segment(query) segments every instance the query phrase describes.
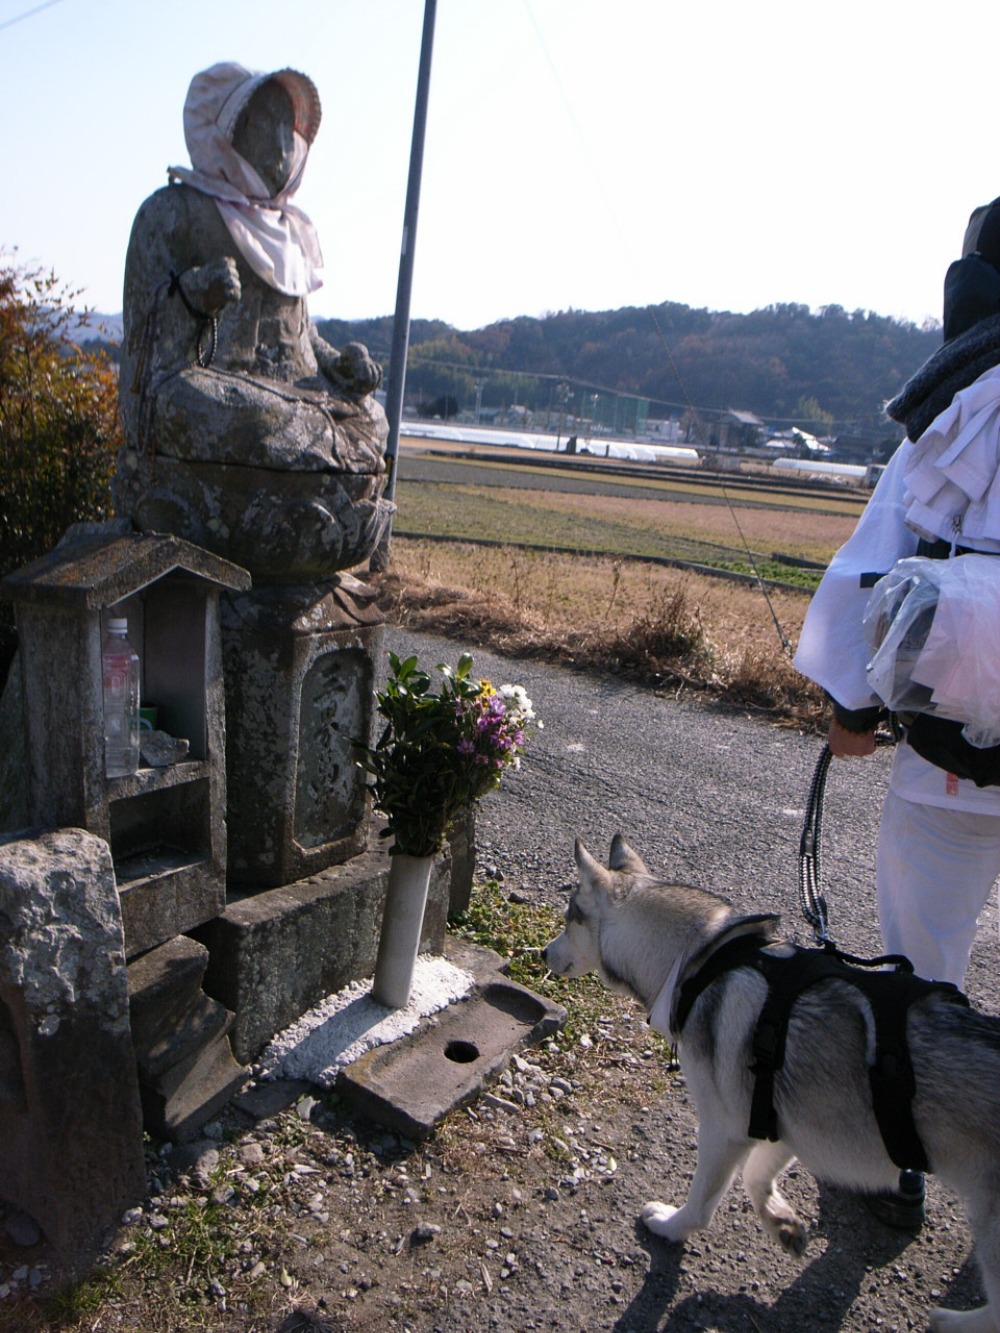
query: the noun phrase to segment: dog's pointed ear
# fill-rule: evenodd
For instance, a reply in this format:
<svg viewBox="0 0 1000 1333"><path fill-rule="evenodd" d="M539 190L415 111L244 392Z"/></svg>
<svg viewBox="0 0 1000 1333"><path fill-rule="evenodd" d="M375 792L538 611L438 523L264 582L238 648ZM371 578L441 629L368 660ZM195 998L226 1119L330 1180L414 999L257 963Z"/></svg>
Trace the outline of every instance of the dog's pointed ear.
<svg viewBox="0 0 1000 1333"><path fill-rule="evenodd" d="M646 866L638 855L625 841L620 833L616 833L612 840L609 858L609 868L614 871L645 875L649 873Z"/></svg>
<svg viewBox="0 0 1000 1333"><path fill-rule="evenodd" d="M607 872L600 864L587 850L578 837L574 847L574 854L580 877L580 887L586 890L591 890L597 887L607 887Z"/></svg>

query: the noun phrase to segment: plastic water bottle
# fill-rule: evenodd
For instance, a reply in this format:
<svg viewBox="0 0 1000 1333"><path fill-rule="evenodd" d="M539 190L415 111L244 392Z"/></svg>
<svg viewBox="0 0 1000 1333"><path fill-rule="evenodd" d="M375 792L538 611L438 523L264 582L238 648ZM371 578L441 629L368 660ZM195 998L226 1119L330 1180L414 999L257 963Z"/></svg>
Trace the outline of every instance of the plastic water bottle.
<svg viewBox="0 0 1000 1333"><path fill-rule="evenodd" d="M108 621L107 634L102 646L102 669L106 777L117 777L134 773L139 765L140 700L139 695L139 658L129 644L127 636L127 619L113 618Z"/></svg>

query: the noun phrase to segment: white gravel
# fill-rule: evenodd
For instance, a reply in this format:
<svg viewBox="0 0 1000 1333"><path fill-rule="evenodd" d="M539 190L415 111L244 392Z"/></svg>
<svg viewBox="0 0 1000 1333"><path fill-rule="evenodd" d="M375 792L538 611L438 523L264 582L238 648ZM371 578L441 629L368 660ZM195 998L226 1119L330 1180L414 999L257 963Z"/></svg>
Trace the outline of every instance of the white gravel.
<svg viewBox="0 0 1000 1333"><path fill-rule="evenodd" d="M260 1058L262 1079L305 1079L325 1088L333 1088L339 1070L373 1048L399 1039L414 1030L422 1020L464 996L474 984L473 976L441 957L427 954L417 956L409 1003L403 1009L392 1009L374 1002L370 995L372 979L361 980L324 999L287 1029L275 1036Z"/></svg>

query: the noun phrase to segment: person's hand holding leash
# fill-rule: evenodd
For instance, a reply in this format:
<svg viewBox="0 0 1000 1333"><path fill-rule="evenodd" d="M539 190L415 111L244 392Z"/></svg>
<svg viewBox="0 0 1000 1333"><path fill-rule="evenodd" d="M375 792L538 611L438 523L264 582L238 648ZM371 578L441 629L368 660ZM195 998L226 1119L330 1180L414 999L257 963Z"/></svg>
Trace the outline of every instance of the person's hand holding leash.
<svg viewBox="0 0 1000 1333"><path fill-rule="evenodd" d="M850 731L834 717L830 724L827 740L831 753L836 757L860 757L874 753L876 746L874 729L862 732Z"/></svg>

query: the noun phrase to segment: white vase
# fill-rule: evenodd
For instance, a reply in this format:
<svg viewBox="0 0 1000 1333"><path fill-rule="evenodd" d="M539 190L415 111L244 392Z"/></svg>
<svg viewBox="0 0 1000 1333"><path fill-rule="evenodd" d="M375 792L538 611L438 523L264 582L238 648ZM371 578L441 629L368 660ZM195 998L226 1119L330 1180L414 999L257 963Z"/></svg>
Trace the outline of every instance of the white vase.
<svg viewBox="0 0 1000 1333"><path fill-rule="evenodd" d="M395 854L390 857L389 881L371 996L378 1004L393 1008L404 1008L409 1000L434 858Z"/></svg>

